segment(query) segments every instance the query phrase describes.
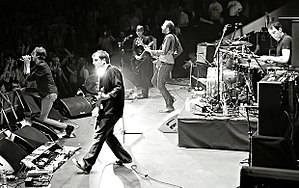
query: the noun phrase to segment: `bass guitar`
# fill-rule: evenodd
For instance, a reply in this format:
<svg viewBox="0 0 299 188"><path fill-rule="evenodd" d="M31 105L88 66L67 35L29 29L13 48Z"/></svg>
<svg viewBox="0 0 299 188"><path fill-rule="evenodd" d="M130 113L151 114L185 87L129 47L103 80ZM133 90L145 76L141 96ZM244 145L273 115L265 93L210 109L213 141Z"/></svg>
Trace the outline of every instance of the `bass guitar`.
<svg viewBox="0 0 299 188"><path fill-rule="evenodd" d="M139 69L142 64L146 62L146 61L143 60L146 58L154 58L151 54L147 49L151 49L154 43L154 41L151 41L150 43L146 45L142 42L139 42L138 45L143 47L143 49L144 49L140 55L135 55L132 60L131 64L132 66L132 70L137 74L138 74L140 70Z"/></svg>

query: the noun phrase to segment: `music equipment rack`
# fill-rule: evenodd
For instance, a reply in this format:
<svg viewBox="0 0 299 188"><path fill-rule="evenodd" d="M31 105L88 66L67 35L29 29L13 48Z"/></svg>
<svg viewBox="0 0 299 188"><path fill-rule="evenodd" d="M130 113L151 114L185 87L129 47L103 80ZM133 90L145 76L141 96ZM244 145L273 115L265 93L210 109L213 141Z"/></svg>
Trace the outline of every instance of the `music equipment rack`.
<svg viewBox="0 0 299 188"><path fill-rule="evenodd" d="M20 161L30 170L26 173L25 186L30 186L35 187L46 186L49 184L54 172L61 166L77 151L82 147L66 146L60 146L55 142L48 142L35 149L32 153Z"/></svg>

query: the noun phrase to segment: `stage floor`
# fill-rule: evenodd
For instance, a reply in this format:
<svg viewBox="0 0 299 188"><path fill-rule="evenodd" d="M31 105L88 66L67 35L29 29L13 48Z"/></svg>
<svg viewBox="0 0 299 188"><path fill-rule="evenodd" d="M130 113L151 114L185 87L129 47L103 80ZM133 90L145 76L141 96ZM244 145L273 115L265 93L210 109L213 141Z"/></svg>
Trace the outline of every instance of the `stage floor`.
<svg viewBox="0 0 299 188"><path fill-rule="evenodd" d="M90 174L86 175L82 174L73 164L71 159L75 158L78 159L82 158L89 149L92 142L93 133L92 118L88 117L70 120L76 125L75 133L77 137L66 139L60 139L60 145L79 146L82 148L72 158L65 163L55 172L51 182L51 187L56 188L129 188L161 188L176 187L193 188L197 187L212 188L233 188L239 186L240 176L240 167L239 162L248 157L248 152L227 150L195 148L189 149L178 146L178 133L163 133L158 130L161 120L168 115L158 113L158 109L164 108L164 102L162 97L156 88L150 88L150 96L148 99L139 99L135 101L126 101L124 117L125 127L126 133L144 133L142 134L122 134L123 126L122 121L118 122L115 128L115 133L117 137L131 154L133 158L133 163L123 166L114 165L115 157L105 143L96 163ZM176 85L167 85L170 91L176 98L175 109L182 109L184 105L186 97L190 94L187 87ZM23 183L18 187L25 187Z"/></svg>

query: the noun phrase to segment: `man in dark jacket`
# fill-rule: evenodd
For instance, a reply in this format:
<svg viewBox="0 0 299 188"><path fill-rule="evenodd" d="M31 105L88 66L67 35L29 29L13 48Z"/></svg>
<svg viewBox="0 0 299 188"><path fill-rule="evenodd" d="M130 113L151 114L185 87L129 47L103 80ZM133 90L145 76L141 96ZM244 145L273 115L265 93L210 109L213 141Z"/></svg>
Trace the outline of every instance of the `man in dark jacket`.
<svg viewBox="0 0 299 188"><path fill-rule="evenodd" d="M42 98L41 103L41 110L40 115L37 119L44 123L53 127L60 130L65 130L66 134L66 137L69 137L74 129L74 127L65 123L49 118L48 117L50 111L52 107L54 102L57 98L58 94L57 88L55 84L54 79L52 75L51 70L47 63L45 62L46 54L47 56L46 50L42 47L36 47L30 55L23 56L24 61L26 69L24 70L26 75L28 76L27 81L36 81L37 89L40 96ZM30 61L34 62L34 66L30 68Z"/></svg>
<svg viewBox="0 0 299 188"><path fill-rule="evenodd" d="M95 163L103 145L105 141L117 158L119 159L118 164L131 163L132 159L130 155L122 146L118 140L113 133L114 126L117 122L123 115L124 102L125 96L124 89L123 76L120 70L114 66L111 65L109 55L106 51L99 50L92 55L93 63L94 64L97 76L96 83L94 83L96 86L98 94L94 97L97 99L97 105L99 109L98 115L95 128L94 140L92 145L88 153L84 157L82 161L79 161L75 159L73 161L78 168L87 174L91 171L92 167Z"/></svg>

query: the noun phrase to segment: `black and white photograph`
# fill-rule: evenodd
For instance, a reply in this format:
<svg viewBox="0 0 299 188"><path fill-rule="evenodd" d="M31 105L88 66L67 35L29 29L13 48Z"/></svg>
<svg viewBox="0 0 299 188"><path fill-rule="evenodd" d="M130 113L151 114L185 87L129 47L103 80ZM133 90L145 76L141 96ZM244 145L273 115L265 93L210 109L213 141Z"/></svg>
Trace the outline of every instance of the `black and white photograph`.
<svg viewBox="0 0 299 188"><path fill-rule="evenodd" d="M1 0L0 8L0 188L210 188L299 188L299 0L111 0L49 0Z"/></svg>

